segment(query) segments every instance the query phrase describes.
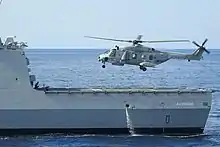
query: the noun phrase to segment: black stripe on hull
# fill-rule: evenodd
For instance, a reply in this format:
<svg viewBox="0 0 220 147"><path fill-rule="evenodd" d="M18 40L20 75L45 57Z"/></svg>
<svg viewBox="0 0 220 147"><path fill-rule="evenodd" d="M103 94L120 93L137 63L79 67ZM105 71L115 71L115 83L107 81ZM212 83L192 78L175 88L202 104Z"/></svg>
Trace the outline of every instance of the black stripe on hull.
<svg viewBox="0 0 220 147"><path fill-rule="evenodd" d="M130 134L128 128L93 128L83 129L85 128L79 129L75 129L53 128L47 129L41 128L43 129L0 129L0 135L2 136L6 136L25 135L31 135L50 134L54 134L58 133L67 134L93 134L115 135ZM191 135L202 134L203 132L203 128L135 128L134 130L135 134L142 134L161 135L186 135Z"/></svg>

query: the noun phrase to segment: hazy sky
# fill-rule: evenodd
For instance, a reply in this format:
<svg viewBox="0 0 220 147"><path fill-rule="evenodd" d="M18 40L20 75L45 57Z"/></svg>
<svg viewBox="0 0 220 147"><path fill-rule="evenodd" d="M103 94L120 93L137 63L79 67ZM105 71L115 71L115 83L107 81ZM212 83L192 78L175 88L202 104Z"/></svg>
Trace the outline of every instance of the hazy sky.
<svg viewBox="0 0 220 147"><path fill-rule="evenodd" d="M179 39L186 39L195 40L200 43L207 37L209 40L206 45L207 48L220 48L220 0L3 0L2 5L0 5L0 27L1 37L12 36L16 35L18 40L23 40L28 42L29 47L33 48L38 47L42 48L47 47L53 48L54 47L59 48L63 47L67 48L98 48L111 47L116 44L120 45L130 45L126 43L121 43L84 38L85 35L124 39L135 39L138 34L143 34L143 40ZM196 47L189 43L163 43L161 44L144 44L155 47L164 48L191 48Z"/></svg>

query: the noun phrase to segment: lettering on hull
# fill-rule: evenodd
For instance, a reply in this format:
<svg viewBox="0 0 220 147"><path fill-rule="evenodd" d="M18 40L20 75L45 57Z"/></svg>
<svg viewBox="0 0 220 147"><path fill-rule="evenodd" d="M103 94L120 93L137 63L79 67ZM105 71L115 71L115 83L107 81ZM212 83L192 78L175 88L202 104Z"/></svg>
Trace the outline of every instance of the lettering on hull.
<svg viewBox="0 0 220 147"><path fill-rule="evenodd" d="M176 105L179 106L194 106L194 103L192 102L177 102Z"/></svg>

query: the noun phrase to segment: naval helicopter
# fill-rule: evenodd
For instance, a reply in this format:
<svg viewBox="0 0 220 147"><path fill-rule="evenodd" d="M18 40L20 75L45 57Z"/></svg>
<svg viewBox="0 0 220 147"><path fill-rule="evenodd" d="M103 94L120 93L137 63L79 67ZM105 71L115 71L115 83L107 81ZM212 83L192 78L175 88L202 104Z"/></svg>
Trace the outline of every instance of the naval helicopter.
<svg viewBox="0 0 220 147"><path fill-rule="evenodd" d="M105 40L124 42L132 43L132 45L123 47L120 48L117 44L115 47L106 51L98 56L98 61L103 63L102 68L105 68L107 62L117 66L124 66L125 64L139 66L140 70L146 71L148 67L150 68L154 68L158 65L163 63L171 59L186 60L190 61L193 60L201 60L203 57L203 52L210 53L204 46L208 40L207 37L201 45L200 45L194 41L192 41L192 43L198 47L192 54L177 53L161 51L157 49L147 46L142 45L141 43L151 43L172 42L191 42L190 40L163 40L145 41L141 40L142 36L143 35L138 35L136 39L132 40L128 40L116 39L97 37L89 36L85 36L83 37L89 38Z"/></svg>

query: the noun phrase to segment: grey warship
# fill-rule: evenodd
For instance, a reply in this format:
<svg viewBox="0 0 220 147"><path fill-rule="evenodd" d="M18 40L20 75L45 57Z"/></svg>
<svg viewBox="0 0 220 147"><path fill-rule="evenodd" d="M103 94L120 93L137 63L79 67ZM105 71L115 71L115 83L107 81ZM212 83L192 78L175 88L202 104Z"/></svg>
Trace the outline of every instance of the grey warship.
<svg viewBox="0 0 220 147"><path fill-rule="evenodd" d="M4 43L0 40L0 80L0 95L1 93L0 102L0 135L14 135L35 134L58 133L91 134L129 134L131 129L138 134L155 134L184 135L199 134L203 133L212 103L212 91L207 89L171 88L98 88L52 88L48 87L38 88L36 84L36 80L35 75L30 75L29 60L26 56L23 48L28 46L24 43L15 42L12 37L8 37Z"/></svg>

